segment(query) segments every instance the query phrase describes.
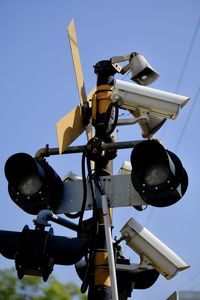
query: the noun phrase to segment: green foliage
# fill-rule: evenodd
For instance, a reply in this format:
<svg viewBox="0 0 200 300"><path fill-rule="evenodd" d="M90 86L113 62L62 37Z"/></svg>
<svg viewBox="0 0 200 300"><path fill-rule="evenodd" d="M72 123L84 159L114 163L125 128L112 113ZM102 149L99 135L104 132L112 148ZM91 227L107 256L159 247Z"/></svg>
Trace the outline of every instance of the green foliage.
<svg viewBox="0 0 200 300"><path fill-rule="evenodd" d="M17 280L13 274L14 274L14 270L9 270L5 269L7 270L0 271L0 300L17 300L21 298L16 294L16 290L15 289Z"/></svg>
<svg viewBox="0 0 200 300"><path fill-rule="evenodd" d="M47 283L44 283L40 277L26 276L21 280L18 280L16 276L16 271L13 269L7 269L3 270L0 270L0 300L61 300L85 300L87 299L86 295L81 295L80 292L79 287L72 283L66 283L64 284L59 282L55 277L51 276L50 277Z"/></svg>

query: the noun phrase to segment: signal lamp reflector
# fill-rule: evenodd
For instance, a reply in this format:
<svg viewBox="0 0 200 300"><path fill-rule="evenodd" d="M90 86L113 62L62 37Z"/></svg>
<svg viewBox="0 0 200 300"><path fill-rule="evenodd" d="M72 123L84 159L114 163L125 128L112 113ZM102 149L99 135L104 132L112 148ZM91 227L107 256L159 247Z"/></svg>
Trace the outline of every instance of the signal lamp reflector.
<svg viewBox="0 0 200 300"><path fill-rule="evenodd" d="M34 174L26 176L25 176L22 180L18 187L20 193L26 195L24 196L29 196L34 194L38 192L41 188L42 187L42 183L40 179L37 175L38 174Z"/></svg>
<svg viewBox="0 0 200 300"><path fill-rule="evenodd" d="M185 193L187 189L188 183L188 177L186 172L180 160L174 153L170 151L165 149L158 141L154 140L146 140L137 144L134 148L131 155L131 160L132 168L131 177L132 183L134 187L144 201L148 204L158 207L163 207L171 205L175 203L182 198Z"/></svg>
<svg viewBox="0 0 200 300"><path fill-rule="evenodd" d="M149 185L150 186L156 186L161 184L166 181L169 175L169 169L164 165L157 163L159 164L151 165L149 166L144 173L144 180L145 184Z"/></svg>
<svg viewBox="0 0 200 300"><path fill-rule="evenodd" d="M28 154L24 153L18 153L11 156L7 161L5 165L5 175L8 181L8 191L11 198L16 204L26 212L32 214L37 214L40 210L48 208L54 212L59 205L62 197L63 191L63 184L60 178L48 163L44 160L37 160Z"/></svg>

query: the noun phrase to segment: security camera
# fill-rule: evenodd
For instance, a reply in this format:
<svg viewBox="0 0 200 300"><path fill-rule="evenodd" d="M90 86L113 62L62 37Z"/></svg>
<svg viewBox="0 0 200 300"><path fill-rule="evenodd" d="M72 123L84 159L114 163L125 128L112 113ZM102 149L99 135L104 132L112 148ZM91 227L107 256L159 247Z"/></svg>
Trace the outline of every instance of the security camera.
<svg viewBox="0 0 200 300"><path fill-rule="evenodd" d="M160 273L168 280L174 277L178 272L190 267L178 256L162 242L154 235L142 225L132 218L122 227L121 231L120 231L128 246L140 255L143 264L151 265L154 268Z"/></svg>
<svg viewBox="0 0 200 300"><path fill-rule="evenodd" d="M164 118L168 118L175 119L178 114L180 109L187 103L189 99L188 97L148 87L139 85L133 83L127 82L120 80L116 80L114 84L111 96L112 101L117 101L119 105L122 109L126 109L135 114L135 113L139 112L139 115L145 114L154 116L158 116Z"/></svg>

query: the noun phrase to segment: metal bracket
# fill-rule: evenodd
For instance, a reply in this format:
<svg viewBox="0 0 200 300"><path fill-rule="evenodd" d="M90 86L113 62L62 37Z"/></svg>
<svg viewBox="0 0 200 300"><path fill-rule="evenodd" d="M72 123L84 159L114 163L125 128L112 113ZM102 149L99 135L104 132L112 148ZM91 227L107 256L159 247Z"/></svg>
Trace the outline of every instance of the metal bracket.
<svg viewBox="0 0 200 300"><path fill-rule="evenodd" d="M106 195L107 195L109 202L109 207L117 207L136 206L147 205L141 198L137 192L134 188L132 184L130 174L126 175L122 175L102 176L100 178L101 183ZM82 201L83 195L83 185L82 180L78 180L72 181L70 179L64 182L64 192L62 200L60 205L55 212L56 214L71 212L76 212L81 210ZM93 205L92 198L89 181L87 179L87 197L86 210L91 210ZM101 197L97 189L97 203L98 207L101 207Z"/></svg>

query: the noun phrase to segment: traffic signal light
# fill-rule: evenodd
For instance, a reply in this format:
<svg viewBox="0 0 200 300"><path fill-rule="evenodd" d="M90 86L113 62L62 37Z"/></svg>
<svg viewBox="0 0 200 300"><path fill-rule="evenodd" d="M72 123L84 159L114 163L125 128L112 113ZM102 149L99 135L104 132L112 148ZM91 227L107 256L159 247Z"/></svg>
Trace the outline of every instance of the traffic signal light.
<svg viewBox="0 0 200 300"><path fill-rule="evenodd" d="M11 198L16 204L26 212L32 214L36 215L40 210L47 208L51 209L54 212L58 206L63 193L63 184L60 178L48 163L44 160L38 160L34 158L28 154L24 153L18 153L11 156L7 161L5 165L5 175L8 181L8 191Z"/></svg>
<svg viewBox="0 0 200 300"><path fill-rule="evenodd" d="M71 265L77 263L86 253L88 246L88 240L83 238L69 238L61 236L54 236L52 227L48 232L37 228L35 230L31 230L26 224L22 232L0 231L0 253L5 257L9 259L15 259L15 265L19 279L22 279L24 275L42 276L44 281L46 281L53 270L54 264L63 265Z"/></svg>
<svg viewBox="0 0 200 300"><path fill-rule="evenodd" d="M32 214L37 215L35 222L35 230L30 229L26 224L22 232L4 231L0 230L0 253L8 259L14 259L17 272L19 279L26 275L42 276L45 282L53 270L54 264L63 265L71 265L77 263L86 253L88 249L88 238L77 237L75 238L69 238L61 236L54 236L52 227L49 231L45 231L45 226L49 226L48 222L49 218L49 212L53 214L60 204L63 197L63 183L61 179L47 162L43 158L42 160L34 158L28 154L24 153L18 153L10 156L5 165L5 175L8 181L8 191L11 198L16 204L26 212ZM60 222L68 227L68 221Z"/></svg>
<svg viewBox="0 0 200 300"><path fill-rule="evenodd" d="M188 183L188 177L186 171L182 165L181 161L174 153L170 151L165 149L157 140L146 140L137 144L134 148L131 155L131 162L132 168L131 177L132 183L134 187L137 191L143 200L148 204L158 207L163 207L171 205L175 203L182 198L185 193L187 189Z"/></svg>

